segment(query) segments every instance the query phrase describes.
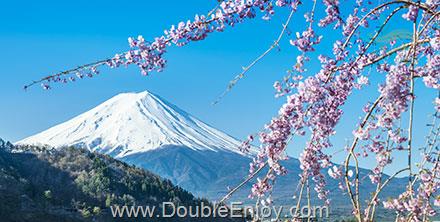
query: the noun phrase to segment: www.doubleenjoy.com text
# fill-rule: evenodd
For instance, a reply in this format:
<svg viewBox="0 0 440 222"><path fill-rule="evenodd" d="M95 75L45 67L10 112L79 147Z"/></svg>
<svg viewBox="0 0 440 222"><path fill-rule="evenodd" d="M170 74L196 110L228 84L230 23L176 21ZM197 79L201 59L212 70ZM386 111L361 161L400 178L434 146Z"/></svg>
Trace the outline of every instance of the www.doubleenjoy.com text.
<svg viewBox="0 0 440 222"><path fill-rule="evenodd" d="M146 218L173 218L177 217L182 218L224 218L228 217L233 218L248 218L248 217L261 219L270 218L282 218L305 217L323 218L329 216L329 210L327 206L305 206L299 209L295 207L287 208L283 206L265 206L257 208L250 206L244 206L242 202L232 202L229 206L212 204L214 205L202 203L196 206L179 206L172 202L163 202L161 207L151 206L119 206L115 205L110 207L113 218L121 218L125 217L132 218L137 218L141 217Z"/></svg>

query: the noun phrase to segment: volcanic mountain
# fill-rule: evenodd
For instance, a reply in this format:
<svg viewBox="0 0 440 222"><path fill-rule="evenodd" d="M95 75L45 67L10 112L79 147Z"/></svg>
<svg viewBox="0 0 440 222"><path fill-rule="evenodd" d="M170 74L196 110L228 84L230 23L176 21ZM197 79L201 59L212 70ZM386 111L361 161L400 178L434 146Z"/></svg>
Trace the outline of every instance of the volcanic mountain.
<svg viewBox="0 0 440 222"><path fill-rule="evenodd" d="M208 125L158 96L148 91L137 93L124 93L117 95L98 106L74 118L31 137L21 140L17 144L48 145L54 147L75 146L106 154L152 171L197 194L205 196L214 197L226 191L226 186L235 184L246 174L248 166L254 151L249 154L244 154L239 151L240 141Z"/></svg>
<svg viewBox="0 0 440 222"><path fill-rule="evenodd" d="M230 152L241 154L238 149L240 142L228 135L206 124L158 96L146 91L139 93L123 93L112 98L100 105L68 121L19 142L26 144L34 144L39 143L59 147L69 145L79 146L120 158L155 150L169 146L181 146L196 151Z"/></svg>

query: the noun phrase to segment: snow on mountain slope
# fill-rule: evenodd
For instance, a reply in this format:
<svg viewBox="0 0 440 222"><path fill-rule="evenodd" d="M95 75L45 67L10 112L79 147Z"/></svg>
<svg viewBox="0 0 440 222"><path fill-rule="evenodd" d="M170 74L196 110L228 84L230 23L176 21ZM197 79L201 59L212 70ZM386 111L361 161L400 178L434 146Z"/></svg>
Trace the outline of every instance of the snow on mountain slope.
<svg viewBox="0 0 440 222"><path fill-rule="evenodd" d="M44 144L56 147L71 145L83 147L119 158L129 155L150 151L168 145L184 146L194 150L229 151L243 155L238 149L241 142L222 132L206 124L158 96L146 91L139 93L125 93L117 95L98 106L66 122L53 127L45 131L18 142L18 144Z"/></svg>

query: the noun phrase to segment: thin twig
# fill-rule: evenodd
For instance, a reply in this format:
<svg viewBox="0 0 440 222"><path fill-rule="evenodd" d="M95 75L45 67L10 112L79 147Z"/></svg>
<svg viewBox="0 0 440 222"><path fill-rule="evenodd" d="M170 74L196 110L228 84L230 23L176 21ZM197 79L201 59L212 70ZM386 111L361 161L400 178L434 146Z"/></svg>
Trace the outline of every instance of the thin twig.
<svg viewBox="0 0 440 222"><path fill-rule="evenodd" d="M218 201L219 204L223 203L233 195L231 194L233 194L246 184L248 182L256 176L262 169L268 165L267 161L263 164L264 165L260 167L251 174L244 180L238 185L227 193L222 199Z"/></svg>
<svg viewBox="0 0 440 222"><path fill-rule="evenodd" d="M269 53L274 49L274 48L279 47L279 43L281 39L285 33L293 15L295 11L293 10L292 9L286 21L283 25L283 27L278 37L270 47L254 60L247 66L243 67L243 68L242 72L235 76L233 80L230 81L226 89L213 103L213 105L214 105L218 104L223 97L236 85L239 80L243 78L248 71L253 67Z"/></svg>

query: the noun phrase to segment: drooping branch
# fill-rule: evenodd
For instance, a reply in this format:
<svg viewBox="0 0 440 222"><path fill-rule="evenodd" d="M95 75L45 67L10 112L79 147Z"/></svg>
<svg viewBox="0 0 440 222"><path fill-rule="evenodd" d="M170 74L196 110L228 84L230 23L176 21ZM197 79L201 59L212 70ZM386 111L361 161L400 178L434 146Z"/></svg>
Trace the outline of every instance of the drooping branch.
<svg viewBox="0 0 440 222"><path fill-rule="evenodd" d="M165 31L165 35L156 38L151 42L146 42L141 35L137 40L129 38L130 46L134 49L117 54L113 58L108 58L62 71L31 82L23 87L26 89L42 82L44 88L48 89L51 87L46 83L53 82L63 82L74 81L75 78L82 78L85 76L93 77L98 72L97 68L106 65L112 68L132 64L137 65L145 75L152 71L162 71L166 61L162 58L166 47L173 44L177 46L182 46L192 41L197 41L205 39L211 33L217 31L223 31L227 25L232 26L243 21L248 18L254 18L257 10L265 12L267 17L273 14L273 9L272 1L269 0L238 2L231 0L221 1L220 5L215 8L208 13L211 17L200 16L196 15L194 21L190 22L180 22L177 27L173 26L168 30ZM281 4L280 7L297 7L292 4Z"/></svg>

